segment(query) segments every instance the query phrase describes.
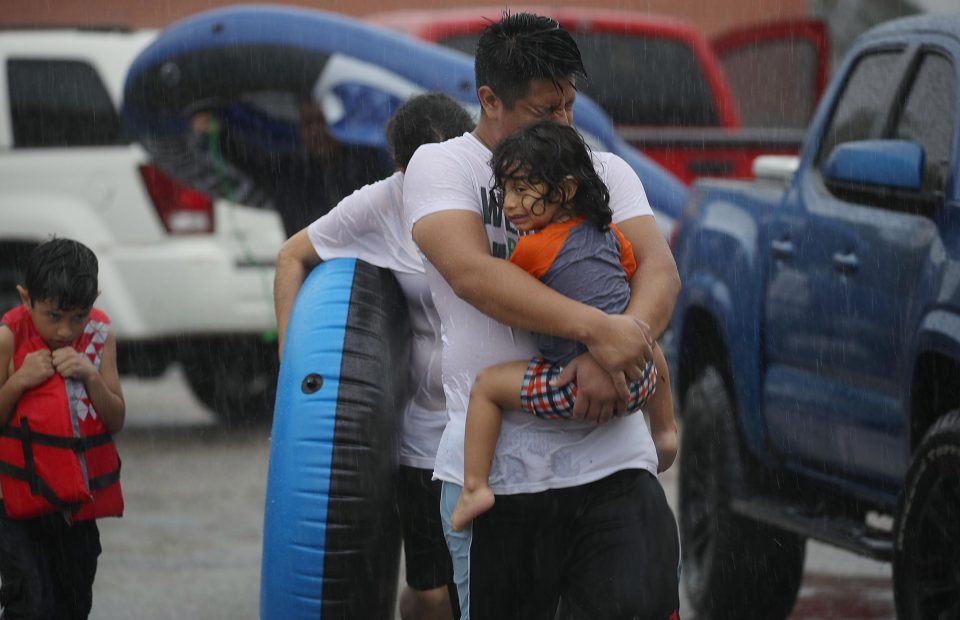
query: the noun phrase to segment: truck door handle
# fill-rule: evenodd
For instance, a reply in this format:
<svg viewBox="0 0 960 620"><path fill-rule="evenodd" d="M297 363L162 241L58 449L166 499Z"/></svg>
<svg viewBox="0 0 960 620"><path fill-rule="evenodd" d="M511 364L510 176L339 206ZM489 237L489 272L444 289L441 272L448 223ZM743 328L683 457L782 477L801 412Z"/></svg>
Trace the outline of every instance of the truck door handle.
<svg viewBox="0 0 960 620"><path fill-rule="evenodd" d="M851 252L845 253L838 252L833 255L833 266L835 271L842 274L848 274L856 272L859 267L859 260L855 253Z"/></svg>
<svg viewBox="0 0 960 620"><path fill-rule="evenodd" d="M789 237L782 237L771 242L771 248L773 256L778 259L792 259L795 254L795 247L792 241Z"/></svg>

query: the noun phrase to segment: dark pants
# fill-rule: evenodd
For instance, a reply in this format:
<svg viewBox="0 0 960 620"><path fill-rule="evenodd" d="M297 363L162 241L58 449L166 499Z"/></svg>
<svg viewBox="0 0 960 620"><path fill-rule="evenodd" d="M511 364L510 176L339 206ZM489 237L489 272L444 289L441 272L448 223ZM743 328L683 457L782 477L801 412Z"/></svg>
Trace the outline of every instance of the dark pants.
<svg viewBox="0 0 960 620"><path fill-rule="evenodd" d="M469 560L470 620L552 620L561 595L564 601L565 617L611 620L615 619L664 620L675 617L679 603L679 538L675 519L658 480L647 471L627 470L587 485L532 494L498 495L494 508L474 520Z"/></svg>
<svg viewBox="0 0 960 620"><path fill-rule="evenodd" d="M99 532L95 521L86 521L71 525L60 513L22 520L8 519L0 501L0 603L3 620L86 620L92 607L92 588L101 551Z"/></svg>
<svg viewBox="0 0 960 620"><path fill-rule="evenodd" d="M399 466L398 505L403 535L406 581L413 590L422 591L446 586L450 595L453 619L460 616L458 598L452 579L452 564L444 536L440 513L440 503L441 481L432 479L432 470L404 466Z"/></svg>

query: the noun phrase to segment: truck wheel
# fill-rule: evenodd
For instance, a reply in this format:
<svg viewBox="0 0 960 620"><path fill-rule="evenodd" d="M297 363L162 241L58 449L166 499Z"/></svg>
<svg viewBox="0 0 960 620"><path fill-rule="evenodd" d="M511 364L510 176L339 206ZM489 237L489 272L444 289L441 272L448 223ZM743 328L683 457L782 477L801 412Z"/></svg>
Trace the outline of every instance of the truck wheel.
<svg viewBox="0 0 960 620"><path fill-rule="evenodd" d="M904 620L960 617L960 411L953 411L940 418L925 435L916 452L906 477L894 526L893 577L897 617Z"/></svg>
<svg viewBox="0 0 960 620"><path fill-rule="evenodd" d="M275 345L253 341L231 341L217 343L195 344L184 357L184 372L194 394L222 423L244 425L271 420L275 398L278 363Z"/></svg>
<svg viewBox="0 0 960 620"><path fill-rule="evenodd" d="M742 493L744 463L734 421L733 404L721 375L715 368L708 367L698 380L689 387L685 395L679 471L679 518L683 556L683 576L689 600L698 615L716 620L737 619L775 620L787 618L794 605L802 579L805 554L805 538L736 514L731 509L731 500Z"/></svg>

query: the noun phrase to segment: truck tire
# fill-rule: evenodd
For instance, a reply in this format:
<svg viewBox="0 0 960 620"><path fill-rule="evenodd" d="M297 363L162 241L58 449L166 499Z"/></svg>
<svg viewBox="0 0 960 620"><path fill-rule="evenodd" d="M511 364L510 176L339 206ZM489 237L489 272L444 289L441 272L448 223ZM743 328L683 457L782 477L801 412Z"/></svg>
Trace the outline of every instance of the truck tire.
<svg viewBox="0 0 960 620"><path fill-rule="evenodd" d="M955 410L941 417L927 432L916 451L906 477L894 525L893 579L897 617L902 620L960 617L960 411Z"/></svg>
<svg viewBox="0 0 960 620"><path fill-rule="evenodd" d="M743 493L743 459L736 429L732 400L719 370L708 366L700 377L688 389L685 395L679 471L679 518L683 557L683 576L689 600L698 617L708 617L712 620L775 620L787 618L795 603L802 579L806 539L734 513L731 508L731 500Z"/></svg>
<svg viewBox="0 0 960 620"><path fill-rule="evenodd" d="M236 425L246 425L269 422L272 418L276 387L278 364L275 345L253 340L239 340L223 342L194 343L183 356L184 372L194 394L201 403L213 412L221 423Z"/></svg>

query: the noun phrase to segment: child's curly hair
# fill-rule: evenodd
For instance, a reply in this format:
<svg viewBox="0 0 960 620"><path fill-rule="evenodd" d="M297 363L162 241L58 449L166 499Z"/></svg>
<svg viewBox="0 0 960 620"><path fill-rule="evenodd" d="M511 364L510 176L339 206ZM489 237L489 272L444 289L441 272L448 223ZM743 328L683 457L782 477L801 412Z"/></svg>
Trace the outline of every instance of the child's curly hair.
<svg viewBox="0 0 960 620"><path fill-rule="evenodd" d="M501 141L494 150L491 162L496 187L502 192L505 182L510 179L545 185L546 191L543 197L544 202L560 202L562 207L594 224L601 230L607 229L612 220L608 189L596 172L589 148L575 128L550 121L540 121L524 128ZM565 183L570 177L576 182L576 191L571 199L566 195Z"/></svg>

